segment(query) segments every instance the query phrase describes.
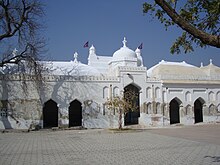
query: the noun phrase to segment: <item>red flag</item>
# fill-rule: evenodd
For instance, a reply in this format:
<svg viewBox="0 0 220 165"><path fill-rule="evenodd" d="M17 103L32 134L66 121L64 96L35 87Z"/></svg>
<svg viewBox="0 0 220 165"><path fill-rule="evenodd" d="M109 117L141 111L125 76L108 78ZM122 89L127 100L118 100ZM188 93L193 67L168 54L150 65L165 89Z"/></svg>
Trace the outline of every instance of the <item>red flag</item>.
<svg viewBox="0 0 220 165"><path fill-rule="evenodd" d="M87 41L84 45L83 47L85 48L89 46L89 41Z"/></svg>
<svg viewBox="0 0 220 165"><path fill-rule="evenodd" d="M142 49L143 47L143 43L141 43L138 47L138 49Z"/></svg>

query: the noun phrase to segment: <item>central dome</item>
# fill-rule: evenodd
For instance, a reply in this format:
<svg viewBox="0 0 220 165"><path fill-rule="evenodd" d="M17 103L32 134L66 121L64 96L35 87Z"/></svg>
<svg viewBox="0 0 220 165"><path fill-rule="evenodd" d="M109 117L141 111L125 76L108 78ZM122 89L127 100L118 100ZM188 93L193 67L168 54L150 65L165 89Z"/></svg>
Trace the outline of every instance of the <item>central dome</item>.
<svg viewBox="0 0 220 165"><path fill-rule="evenodd" d="M124 38L123 43L123 47L122 47L113 54L113 58L114 60L121 59L126 59L137 58L137 56L135 52L127 47L126 44L127 40L126 42L126 38Z"/></svg>

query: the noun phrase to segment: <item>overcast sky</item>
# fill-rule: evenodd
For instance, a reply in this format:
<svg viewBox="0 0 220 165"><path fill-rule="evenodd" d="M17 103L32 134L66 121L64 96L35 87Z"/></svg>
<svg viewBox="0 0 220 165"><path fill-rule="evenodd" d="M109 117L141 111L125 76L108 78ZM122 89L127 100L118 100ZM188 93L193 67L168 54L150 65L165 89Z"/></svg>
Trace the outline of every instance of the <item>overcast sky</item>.
<svg viewBox="0 0 220 165"><path fill-rule="evenodd" d="M83 63L87 63L88 53L88 48L82 48L86 41L89 41L89 45L94 45L96 49L97 54L100 55L112 56L114 52L122 46L123 37L127 37L127 46L131 49L135 50L142 42L143 44L142 55L145 66L149 68L162 60L171 61L186 61L187 63L199 66L202 61L204 65L209 64L209 59L213 59L213 64L220 66L220 49L209 47L205 49L195 48L194 53L186 54L170 55L170 47L175 40L181 33L181 29L175 27L171 28L166 31L163 25L159 23L156 19L154 20L149 16L143 14L142 9L142 4L146 1L142 0L65 0L49 0L44 2L46 6L46 14L45 23L46 27L43 33L48 41L48 51L45 57L46 60L53 60L68 61L73 60L74 51L79 53L78 59Z"/></svg>

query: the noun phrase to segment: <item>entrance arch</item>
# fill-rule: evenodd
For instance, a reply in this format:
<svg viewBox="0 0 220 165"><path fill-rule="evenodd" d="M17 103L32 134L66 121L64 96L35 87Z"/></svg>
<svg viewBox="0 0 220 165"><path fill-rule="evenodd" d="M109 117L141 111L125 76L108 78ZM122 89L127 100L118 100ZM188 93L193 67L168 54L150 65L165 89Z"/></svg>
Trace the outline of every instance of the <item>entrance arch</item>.
<svg viewBox="0 0 220 165"><path fill-rule="evenodd" d="M203 110L202 112L204 101L200 99L197 99L194 103L194 113L195 123L203 122Z"/></svg>
<svg viewBox="0 0 220 165"><path fill-rule="evenodd" d="M180 123L180 117L179 113L180 101L175 98L172 100L171 101L169 105L170 109L169 107L170 120L170 124L173 124Z"/></svg>
<svg viewBox="0 0 220 165"><path fill-rule="evenodd" d="M47 128L58 127L58 110L57 103L51 99L49 100L48 101L44 103L43 112L43 128Z"/></svg>
<svg viewBox="0 0 220 165"><path fill-rule="evenodd" d="M69 108L69 127L80 126L82 126L82 106L81 102L77 101L79 100L75 100L71 102Z"/></svg>
<svg viewBox="0 0 220 165"><path fill-rule="evenodd" d="M128 112L128 113L125 114L124 119L124 123L125 125L129 125L138 124L138 119L140 116L139 95L139 90L141 90L132 84L129 85L124 88L124 96L125 100L126 98L130 98L125 96L129 94L128 90L129 91L130 91L134 92L137 97L137 98L134 99L136 100L126 100L129 102L134 102L132 103L136 105L132 105L138 108L136 109L138 110L132 111L132 110L131 108Z"/></svg>

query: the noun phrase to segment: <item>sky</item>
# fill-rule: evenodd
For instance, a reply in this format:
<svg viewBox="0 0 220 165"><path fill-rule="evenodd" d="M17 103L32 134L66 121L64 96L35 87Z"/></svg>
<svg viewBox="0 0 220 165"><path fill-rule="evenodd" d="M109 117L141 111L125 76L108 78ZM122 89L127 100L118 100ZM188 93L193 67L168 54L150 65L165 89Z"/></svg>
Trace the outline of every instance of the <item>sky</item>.
<svg viewBox="0 0 220 165"><path fill-rule="evenodd" d="M122 41L125 36L127 40L127 45L130 49L135 50L143 42L143 48L141 51L144 63L144 64L148 69L162 60L169 61L175 61L179 62L183 61L200 67L201 61L205 65L209 64L211 58L214 65L220 66L220 49L209 47L205 49L199 48L195 48L194 53L183 54L185 53L170 55L170 47L175 40L182 32L180 28L174 27L170 28L166 31L163 25L156 19L152 19L152 17L142 12L142 6L145 1L143 0L49 0L44 2L45 4L45 27L43 34L47 41L47 48L48 50L44 58L45 60L62 61L72 61L74 52L78 52L78 60L83 63L87 63L88 55L88 48L83 48L84 44L89 40L89 47L93 44L98 55L112 56L114 52L122 47Z"/></svg>

